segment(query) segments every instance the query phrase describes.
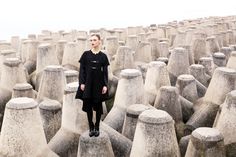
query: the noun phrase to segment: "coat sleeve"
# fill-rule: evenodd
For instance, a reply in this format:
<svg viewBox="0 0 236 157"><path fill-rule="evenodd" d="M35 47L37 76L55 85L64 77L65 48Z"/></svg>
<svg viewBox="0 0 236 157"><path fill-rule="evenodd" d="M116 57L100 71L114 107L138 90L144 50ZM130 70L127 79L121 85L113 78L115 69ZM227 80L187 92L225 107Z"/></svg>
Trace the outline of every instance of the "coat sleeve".
<svg viewBox="0 0 236 157"><path fill-rule="evenodd" d="M108 70L109 62L107 57L105 54L105 60L103 66L104 82L104 86L108 86Z"/></svg>
<svg viewBox="0 0 236 157"><path fill-rule="evenodd" d="M86 57L85 59L86 56L84 52L79 61L80 63L79 78L79 84L85 84L86 78Z"/></svg>

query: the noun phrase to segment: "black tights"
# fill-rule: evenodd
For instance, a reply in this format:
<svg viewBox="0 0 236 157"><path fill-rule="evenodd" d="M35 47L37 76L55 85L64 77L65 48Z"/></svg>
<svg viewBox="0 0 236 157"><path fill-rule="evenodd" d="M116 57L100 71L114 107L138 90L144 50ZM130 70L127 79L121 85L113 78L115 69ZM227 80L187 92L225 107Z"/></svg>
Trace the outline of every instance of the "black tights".
<svg viewBox="0 0 236 157"><path fill-rule="evenodd" d="M93 110L92 109L88 111L87 112L87 116L90 130L93 130L94 129L93 116ZM96 112L96 118L95 129L99 130L99 126L101 117L101 112L97 111Z"/></svg>

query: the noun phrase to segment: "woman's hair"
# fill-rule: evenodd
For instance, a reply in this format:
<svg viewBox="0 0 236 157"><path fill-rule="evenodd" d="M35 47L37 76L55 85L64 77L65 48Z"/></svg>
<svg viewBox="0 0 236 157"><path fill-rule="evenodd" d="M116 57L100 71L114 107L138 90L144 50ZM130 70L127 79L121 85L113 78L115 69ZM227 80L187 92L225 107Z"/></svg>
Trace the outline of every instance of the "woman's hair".
<svg viewBox="0 0 236 157"><path fill-rule="evenodd" d="M92 36L90 37L95 36L99 39L97 40L101 40L101 38L99 34L95 34L95 33L91 35Z"/></svg>

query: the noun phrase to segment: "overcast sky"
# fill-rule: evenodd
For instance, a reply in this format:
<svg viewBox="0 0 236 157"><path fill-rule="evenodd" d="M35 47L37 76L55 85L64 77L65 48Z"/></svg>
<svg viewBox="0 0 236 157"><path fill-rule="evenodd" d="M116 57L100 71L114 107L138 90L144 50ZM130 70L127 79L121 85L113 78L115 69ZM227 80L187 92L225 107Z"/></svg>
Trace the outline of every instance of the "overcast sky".
<svg viewBox="0 0 236 157"><path fill-rule="evenodd" d="M236 0L0 0L0 40L9 40L11 36L18 35L22 38L28 37L26 35L32 33L39 34L41 30L46 29L54 31L63 30L68 31L72 29L83 30L96 29L104 27L105 28L125 27L132 26L139 26L141 25L146 26L153 23L160 24L175 20L181 20L185 19L212 16L219 16L236 15Z"/></svg>

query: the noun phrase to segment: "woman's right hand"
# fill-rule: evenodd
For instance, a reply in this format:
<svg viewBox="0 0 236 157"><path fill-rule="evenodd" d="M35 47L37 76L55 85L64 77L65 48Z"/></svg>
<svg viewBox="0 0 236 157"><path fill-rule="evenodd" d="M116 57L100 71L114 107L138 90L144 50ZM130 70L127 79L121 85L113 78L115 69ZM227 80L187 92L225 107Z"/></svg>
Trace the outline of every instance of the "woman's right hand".
<svg viewBox="0 0 236 157"><path fill-rule="evenodd" d="M85 88L85 84L81 84L80 87L80 88L83 92Z"/></svg>

